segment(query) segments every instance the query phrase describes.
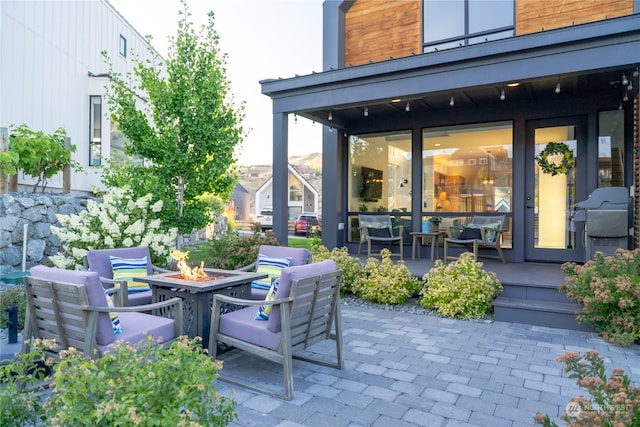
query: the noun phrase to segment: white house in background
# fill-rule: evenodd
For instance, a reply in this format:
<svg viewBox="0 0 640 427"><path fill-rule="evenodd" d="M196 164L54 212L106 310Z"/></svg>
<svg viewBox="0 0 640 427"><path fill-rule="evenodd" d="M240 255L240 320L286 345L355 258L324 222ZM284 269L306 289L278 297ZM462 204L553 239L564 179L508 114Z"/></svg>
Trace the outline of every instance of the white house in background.
<svg viewBox="0 0 640 427"><path fill-rule="evenodd" d="M74 0L41 1L1 0L0 6L0 127L8 128L24 124L33 130L50 134L62 127L77 149L72 158L84 168L84 172L73 172L71 180L71 189L75 192L90 192L93 186L100 187L101 164L124 145L123 136L111 122L107 114L108 108L105 96L105 87L110 81L108 70L101 52L106 50L116 72L124 74L133 70L132 58L136 56L143 60L151 59L146 40L105 0L78 1ZM49 180L48 189L62 189L62 178L60 174ZM29 177L19 176L18 183L31 185L34 181Z"/></svg>
<svg viewBox="0 0 640 427"><path fill-rule="evenodd" d="M319 213L319 196L318 192L292 165L288 164L288 220L295 220L301 212L308 212ZM273 179L271 176L265 183L256 190L256 194L255 215L258 216L262 210L266 208L271 209L273 196Z"/></svg>

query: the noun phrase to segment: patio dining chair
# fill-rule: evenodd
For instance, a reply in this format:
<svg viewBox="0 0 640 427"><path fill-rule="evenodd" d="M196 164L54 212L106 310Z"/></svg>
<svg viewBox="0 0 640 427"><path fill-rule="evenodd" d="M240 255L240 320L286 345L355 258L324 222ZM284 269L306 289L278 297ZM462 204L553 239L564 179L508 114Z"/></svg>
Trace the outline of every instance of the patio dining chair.
<svg viewBox="0 0 640 427"><path fill-rule="evenodd" d="M360 256L362 244L367 243L367 256L371 257L371 247L372 243L387 244L391 252L392 244L397 243L399 246L399 252L391 255L397 255L402 261L403 257L403 235L404 229L403 225L398 225L394 227L391 220L391 216L387 214L358 214L359 221L360 239L358 249L358 256ZM394 236L394 230L398 231Z"/></svg>
<svg viewBox="0 0 640 427"><path fill-rule="evenodd" d="M149 248L145 246L137 247L89 250L85 258L85 266L88 270L98 272L104 287L119 287L123 290L120 294L120 305L125 306L129 305L134 306L152 303L152 293L148 284L136 282L133 277L150 275L170 271L168 270L152 265Z"/></svg>
<svg viewBox="0 0 640 427"><path fill-rule="evenodd" d="M338 270L334 261L328 260L317 263L285 268L271 290L267 301L246 300L215 294L212 310L209 345L209 355L216 357L217 343L223 343L236 349L281 365L284 382L284 393L275 390L271 387L260 386L256 378L249 376L243 378L228 375L225 370L227 363L220 372L220 379L235 384L263 393L290 400L293 395L293 358L339 369L343 368L344 363L340 309L340 288L342 272ZM336 358L322 356L318 357L307 352L303 355L298 353L324 340L335 340ZM235 311L223 313L222 307L226 302L246 307Z"/></svg>
<svg viewBox="0 0 640 427"><path fill-rule="evenodd" d="M111 288L109 292L104 289L97 272L59 269L40 265L30 269L30 275L24 278L27 307L22 353L30 351L31 338L48 339L55 339L58 348L49 350L47 354L57 358L59 351L74 347L87 358L100 357L116 342L135 344L153 336L154 341L160 345L167 346L182 334L182 299L176 298L153 304L131 307L117 307L110 304L107 295L111 292L118 292L122 289ZM152 311L156 314L145 314Z"/></svg>

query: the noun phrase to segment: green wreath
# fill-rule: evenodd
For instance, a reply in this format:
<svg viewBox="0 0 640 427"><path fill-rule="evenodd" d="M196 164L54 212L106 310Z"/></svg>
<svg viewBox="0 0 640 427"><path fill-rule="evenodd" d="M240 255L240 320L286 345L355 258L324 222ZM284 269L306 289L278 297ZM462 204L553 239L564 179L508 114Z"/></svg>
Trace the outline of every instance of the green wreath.
<svg viewBox="0 0 640 427"><path fill-rule="evenodd" d="M566 143L560 142L548 142L544 150L535 158L543 173L554 176L558 174L566 174L574 167L574 159L573 152ZM560 163L550 162L548 158L550 156L554 156L556 155L562 155L562 159Z"/></svg>

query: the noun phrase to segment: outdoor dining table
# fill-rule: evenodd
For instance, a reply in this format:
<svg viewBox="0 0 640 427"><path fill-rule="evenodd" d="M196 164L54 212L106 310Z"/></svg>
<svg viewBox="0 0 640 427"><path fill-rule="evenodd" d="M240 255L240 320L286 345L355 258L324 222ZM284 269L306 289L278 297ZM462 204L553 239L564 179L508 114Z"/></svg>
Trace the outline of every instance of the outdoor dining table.
<svg viewBox="0 0 640 427"><path fill-rule="evenodd" d="M179 271L164 273L136 278L136 281L148 283L152 291L152 302L158 302L167 300L177 296L183 300L183 320L184 334L192 338L198 336L202 338L203 349L208 347L212 303L215 294L221 294L243 299L251 299L251 282L268 277L263 273L235 271L216 269L203 269L210 278L202 280L190 280L184 279ZM232 311L237 307L227 304L222 307L224 312Z"/></svg>

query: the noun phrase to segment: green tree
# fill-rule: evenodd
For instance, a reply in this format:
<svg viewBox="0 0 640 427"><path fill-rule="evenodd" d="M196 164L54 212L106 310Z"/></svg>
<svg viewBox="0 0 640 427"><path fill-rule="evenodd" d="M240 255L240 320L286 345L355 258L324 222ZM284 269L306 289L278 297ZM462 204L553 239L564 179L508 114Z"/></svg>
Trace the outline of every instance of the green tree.
<svg viewBox="0 0 640 427"><path fill-rule="evenodd" d="M0 167L7 168L8 173L15 173L16 168L23 171L25 175L31 176L37 179L33 189L33 193L37 192L38 185L42 185L42 192L46 189L48 179L63 170L65 166L70 165L77 170L81 170L80 166L71 160L71 153L76 151L76 145L65 146L66 131L60 127L52 134L46 134L41 131L32 131L25 124L12 128L9 143L9 152L3 154L4 160L0 159Z"/></svg>
<svg viewBox="0 0 640 427"><path fill-rule="evenodd" d="M226 201L237 180L234 149L243 139L242 121L244 117L244 103L236 109L229 93L229 82L226 77L226 55L219 52L219 38L214 28L214 13L209 11L207 23L198 34L190 21L186 0L181 0L183 8L176 36L170 39L171 44L166 62L156 55L154 62L135 59L134 72L125 77L113 71L113 65L104 53L113 81L109 93L112 118L129 141L123 151L129 156L137 156L151 161L145 166L123 163L112 163L103 180L109 188L129 183L139 197L149 192L164 201L163 222L176 226L181 234L185 234L204 227L210 219L207 204L200 196L206 193L213 193ZM144 110L137 107L140 98L148 100Z"/></svg>

